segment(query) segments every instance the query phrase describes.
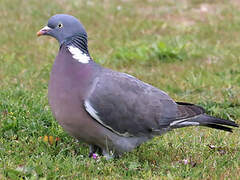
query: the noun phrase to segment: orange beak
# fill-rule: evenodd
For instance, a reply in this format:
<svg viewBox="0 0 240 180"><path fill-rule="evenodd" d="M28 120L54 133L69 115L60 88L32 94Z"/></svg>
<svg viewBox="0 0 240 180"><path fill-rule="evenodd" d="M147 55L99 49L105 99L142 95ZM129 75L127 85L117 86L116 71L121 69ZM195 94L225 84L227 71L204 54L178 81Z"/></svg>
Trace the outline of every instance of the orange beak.
<svg viewBox="0 0 240 180"><path fill-rule="evenodd" d="M37 32L37 36L45 35L47 32L51 30L51 28L47 26L46 26Z"/></svg>

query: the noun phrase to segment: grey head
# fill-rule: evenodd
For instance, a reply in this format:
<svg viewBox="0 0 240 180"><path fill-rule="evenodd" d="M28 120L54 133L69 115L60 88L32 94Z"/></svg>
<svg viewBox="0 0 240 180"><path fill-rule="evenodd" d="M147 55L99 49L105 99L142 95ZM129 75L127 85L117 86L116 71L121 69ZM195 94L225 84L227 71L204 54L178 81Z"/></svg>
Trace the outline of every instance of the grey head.
<svg viewBox="0 0 240 180"><path fill-rule="evenodd" d="M85 37L87 40L87 34L84 27L78 19L70 15L64 14L56 14L49 19L48 22L47 26L46 26L39 31L37 33L38 36L45 35L51 36L57 39L60 45L62 44L70 38L76 36L76 35L79 36Z"/></svg>

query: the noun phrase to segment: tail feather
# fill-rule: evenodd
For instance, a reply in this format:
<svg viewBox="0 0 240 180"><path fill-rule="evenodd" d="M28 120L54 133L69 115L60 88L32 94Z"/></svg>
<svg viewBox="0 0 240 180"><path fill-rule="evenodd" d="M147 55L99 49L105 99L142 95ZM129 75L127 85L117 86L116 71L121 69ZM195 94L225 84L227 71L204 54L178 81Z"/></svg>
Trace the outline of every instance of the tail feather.
<svg viewBox="0 0 240 180"><path fill-rule="evenodd" d="M179 111L179 119L174 120L176 121L171 122L170 126L173 128L178 128L188 126L194 126L198 125L200 126L204 126L220 130L229 131L227 132L232 132L232 128L231 127L239 127L238 124L237 124L233 121L228 120L215 117L205 114L205 110L202 107L194 105L194 104L179 102L177 102ZM230 127L226 127L226 126L230 126Z"/></svg>
<svg viewBox="0 0 240 180"><path fill-rule="evenodd" d="M233 129L225 126L214 124L207 124L209 125L204 125L204 126L215 129L222 130L230 132L234 132L231 130Z"/></svg>
<svg viewBox="0 0 240 180"><path fill-rule="evenodd" d="M189 126L203 126L220 130L229 131L227 132L232 132L232 127L239 127L238 124L237 124L233 121L222 119L211 116L204 114L202 114L200 115L186 119L184 119L172 122L170 126L173 128L179 128ZM227 126L231 126L231 127L225 127Z"/></svg>
<svg viewBox="0 0 240 180"><path fill-rule="evenodd" d="M197 118L192 121L194 122L198 122L200 126L204 126L217 129L227 131L232 132L232 128L228 127L225 126L239 127L238 124L237 124L233 121L223 119L211 116L204 114L202 115L201 115Z"/></svg>
<svg viewBox="0 0 240 180"><path fill-rule="evenodd" d="M199 121L200 124L218 124L232 126L234 127L238 127L238 125L233 121L228 120L215 117L204 114L205 115L199 116L201 117L195 120Z"/></svg>

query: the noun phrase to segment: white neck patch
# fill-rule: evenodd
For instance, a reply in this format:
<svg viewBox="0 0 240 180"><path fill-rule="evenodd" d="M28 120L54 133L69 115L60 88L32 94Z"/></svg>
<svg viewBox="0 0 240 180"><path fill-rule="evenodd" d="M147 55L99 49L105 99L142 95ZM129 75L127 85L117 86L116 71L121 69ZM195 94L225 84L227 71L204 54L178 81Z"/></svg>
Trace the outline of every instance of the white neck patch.
<svg viewBox="0 0 240 180"><path fill-rule="evenodd" d="M73 46L69 46L67 47L70 52L71 53L73 58L79 62L82 63L86 64L89 63L90 59L90 57L86 54L82 52L79 48Z"/></svg>

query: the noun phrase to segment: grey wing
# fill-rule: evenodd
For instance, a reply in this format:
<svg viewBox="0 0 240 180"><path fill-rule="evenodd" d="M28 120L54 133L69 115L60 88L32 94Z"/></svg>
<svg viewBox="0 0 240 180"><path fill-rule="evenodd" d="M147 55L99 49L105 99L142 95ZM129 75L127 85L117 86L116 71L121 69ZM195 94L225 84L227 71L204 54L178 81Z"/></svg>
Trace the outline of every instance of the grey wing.
<svg viewBox="0 0 240 180"><path fill-rule="evenodd" d="M131 76L124 73L120 73L105 69L101 76L97 77L94 85L87 99L85 99L84 104L86 110L94 119L107 128L120 135L127 136L134 136L151 134L151 132L159 129L168 127L171 122L176 119L178 112L178 108L176 103L164 92Z"/></svg>

